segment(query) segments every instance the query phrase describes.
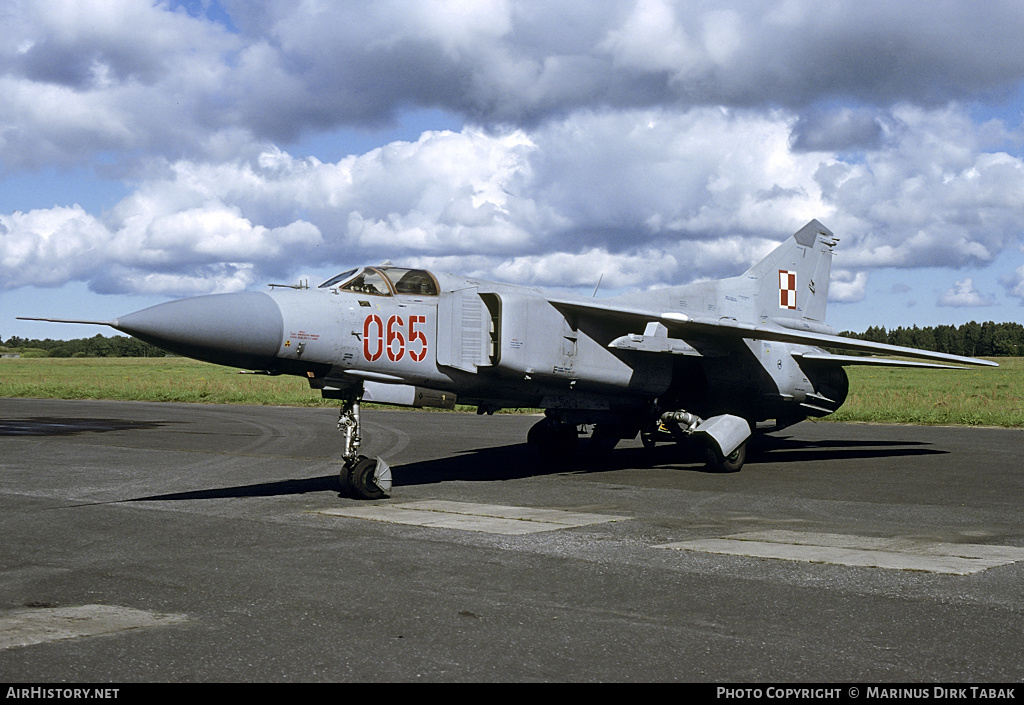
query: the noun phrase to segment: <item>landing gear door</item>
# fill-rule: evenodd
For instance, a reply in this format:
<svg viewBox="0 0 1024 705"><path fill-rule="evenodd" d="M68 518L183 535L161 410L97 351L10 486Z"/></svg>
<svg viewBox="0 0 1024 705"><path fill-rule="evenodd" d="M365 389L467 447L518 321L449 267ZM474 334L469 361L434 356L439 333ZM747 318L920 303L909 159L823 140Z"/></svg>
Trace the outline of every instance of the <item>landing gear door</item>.
<svg viewBox="0 0 1024 705"><path fill-rule="evenodd" d="M442 294L439 299L437 322L437 360L438 364L474 373L481 367L492 366L493 316L476 288Z"/></svg>

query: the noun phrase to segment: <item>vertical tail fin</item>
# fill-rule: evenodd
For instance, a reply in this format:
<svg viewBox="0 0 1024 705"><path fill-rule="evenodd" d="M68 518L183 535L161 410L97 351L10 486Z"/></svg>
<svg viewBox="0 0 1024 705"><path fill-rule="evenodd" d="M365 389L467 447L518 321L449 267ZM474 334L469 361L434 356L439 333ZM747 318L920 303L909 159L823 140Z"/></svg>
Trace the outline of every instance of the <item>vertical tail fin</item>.
<svg viewBox="0 0 1024 705"><path fill-rule="evenodd" d="M782 325L804 322L823 323L825 318L833 248L838 241L831 231L816 220L812 220L762 260L749 269L744 276L757 280L757 314L762 319L788 319Z"/></svg>

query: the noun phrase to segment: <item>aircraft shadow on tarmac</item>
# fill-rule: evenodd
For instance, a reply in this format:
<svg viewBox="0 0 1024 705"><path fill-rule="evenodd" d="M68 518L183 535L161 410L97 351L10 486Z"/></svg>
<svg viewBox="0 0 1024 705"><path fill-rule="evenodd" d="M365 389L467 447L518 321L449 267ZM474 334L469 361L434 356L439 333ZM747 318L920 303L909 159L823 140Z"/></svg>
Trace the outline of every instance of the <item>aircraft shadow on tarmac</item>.
<svg viewBox="0 0 1024 705"><path fill-rule="evenodd" d="M96 418L50 417L32 417L17 419L0 419L0 436L10 437L21 436L70 436L85 433L100 433L116 431L153 429L166 425L165 422L146 422L135 420Z"/></svg>
<svg viewBox="0 0 1024 705"><path fill-rule="evenodd" d="M168 501L281 496L298 495L317 492L339 492L339 481L338 474L313 478L293 479L211 489L195 490L132 498L124 501Z"/></svg>
<svg viewBox="0 0 1024 705"><path fill-rule="evenodd" d="M449 458L405 464L393 468L395 486L428 484L447 481L487 481L519 479L528 477L566 473L576 474L652 468L672 468L687 472L720 474L706 466L703 446L688 447L671 444L660 445L653 448L627 447L612 451L584 449L572 459L562 463L540 461L526 443L466 452ZM915 441L866 441L832 440L811 442L782 437L755 437L749 442L747 464L826 462L859 458L890 458L942 454L948 451L926 447L928 443Z"/></svg>
<svg viewBox="0 0 1024 705"><path fill-rule="evenodd" d="M541 462L526 443L468 451L446 458L395 465L393 471L394 487L425 485L453 481L499 481L565 473L574 474L650 468L675 468L681 471L708 473L699 449L686 450L670 443L652 448L626 447L610 452L595 452L585 449L573 459L562 463ZM880 441L842 440L805 441L785 437L757 437L751 441L752 446L748 452L748 464L767 463L808 463L870 458L890 459L903 457L945 454L949 451L928 447L928 443L917 441ZM134 498L126 501L166 501L298 495L316 492L340 492L337 473L323 476L172 493Z"/></svg>

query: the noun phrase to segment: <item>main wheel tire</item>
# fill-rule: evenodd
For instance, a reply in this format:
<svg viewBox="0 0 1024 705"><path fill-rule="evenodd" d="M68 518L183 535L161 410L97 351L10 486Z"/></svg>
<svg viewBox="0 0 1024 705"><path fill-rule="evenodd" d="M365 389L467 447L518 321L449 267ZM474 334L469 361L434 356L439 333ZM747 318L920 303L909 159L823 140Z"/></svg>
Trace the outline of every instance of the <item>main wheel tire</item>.
<svg viewBox="0 0 1024 705"><path fill-rule="evenodd" d="M724 457L716 448L708 448L706 452L707 464L707 468L716 472L729 473L740 471L746 460L746 442L745 442L729 455Z"/></svg>
<svg viewBox="0 0 1024 705"><path fill-rule="evenodd" d="M591 434L588 445L588 451L591 453L604 454L612 451L623 437L621 430L618 426L611 426L595 425Z"/></svg>
<svg viewBox="0 0 1024 705"><path fill-rule="evenodd" d="M544 462L559 462L569 460L575 452L578 440L578 435L575 426L568 424L561 424L550 419L544 419L533 426L528 433L527 442L540 456Z"/></svg>

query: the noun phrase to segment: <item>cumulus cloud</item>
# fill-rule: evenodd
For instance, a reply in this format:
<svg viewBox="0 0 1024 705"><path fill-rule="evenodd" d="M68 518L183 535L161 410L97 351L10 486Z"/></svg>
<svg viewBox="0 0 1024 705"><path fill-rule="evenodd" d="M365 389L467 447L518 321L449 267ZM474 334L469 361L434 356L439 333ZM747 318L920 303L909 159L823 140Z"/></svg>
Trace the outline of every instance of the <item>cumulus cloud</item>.
<svg viewBox="0 0 1024 705"><path fill-rule="evenodd" d="M490 131L479 128L424 133L416 142L398 142L330 163L268 147L255 157L223 161L178 160L138 185L133 193L102 215L61 207L1 219L7 233L0 245L7 287L38 281L87 280L106 291L118 290L107 272L115 264L135 273L154 268L161 277L124 275L124 290L171 292L173 274L182 276L181 294L194 291L199 280L219 289L218 275L236 286L285 277L297 270L388 259L444 258L450 269L477 268L479 276L556 284L559 277L572 282L580 265L605 272L616 287L641 287L736 275L813 217L821 219L841 236L837 261L849 274L836 273L832 300L863 299L867 269L880 266L957 265L969 260L988 261L1013 241L1021 220L1012 188L1024 188L1022 161L1005 153L984 153L979 143L966 150L936 139L928 160L913 130L896 131L889 151L930 163L927 175L875 155L867 163L845 162L833 153L793 151L788 136L797 119L790 114L701 108L682 113L664 110L584 112L528 130ZM47 270L57 241L72 265ZM945 110L933 122L959 121L962 114ZM961 124L947 139L972 138L968 127ZM226 263L236 267L227 273L210 267Z"/></svg>
<svg viewBox="0 0 1024 705"><path fill-rule="evenodd" d="M793 148L797 151L834 151L839 152L873 150L881 146L885 131L876 112L866 109L854 109L846 107L832 110L812 109L804 113L794 127L792 134Z"/></svg>
<svg viewBox="0 0 1024 705"><path fill-rule="evenodd" d="M659 282L671 278L675 273L677 263L672 257L654 249L631 253L611 253L601 247L578 253L566 253L562 252L526 257L515 257L497 264L492 271L500 279L547 287L595 286L599 283L610 288L633 286L645 281Z"/></svg>
<svg viewBox="0 0 1024 705"><path fill-rule="evenodd" d="M266 129L295 124L297 115L312 121L376 118L408 100L449 109L482 122L532 120L597 104L621 107L670 103L685 106L705 104L797 106L817 102L824 96L855 97L867 103L888 103L895 97L944 102L950 95L965 97L1008 85L1019 78L1022 61L1016 46L1024 24L1014 3L992 3L983 14L956 4L867 2L834 4L737 0L726 2L643 0L629 4L618 2L525 3L508 1L475 5L446 0L412 4L399 0L369 4L300 4L280 0L255 7L249 2L230 5L247 41L240 74L255 92L246 107L265 107ZM269 74L287 80L297 100L270 106L258 80ZM984 32L985 43L972 39Z"/></svg>
<svg viewBox="0 0 1024 705"><path fill-rule="evenodd" d="M0 10L6 37L0 52L0 87L5 99L0 104L0 170L85 164L105 152L109 158L147 153L171 156L203 151L212 132L236 129L225 123L217 103L227 74L231 72L228 59L240 46L237 39L219 25L143 0L56 0L44 3L14 0Z"/></svg>
<svg viewBox="0 0 1024 705"><path fill-rule="evenodd" d="M299 220L277 229L254 225L232 208L208 203L202 208L165 212L135 213L118 228L91 215L78 206L35 210L10 216L0 215L0 270L6 288L61 285L71 281L88 281L100 293L157 293L176 294L237 291L258 282L254 275L270 276L288 274L291 264L282 269L280 263L286 252L299 251L311 255L322 239L315 226Z"/></svg>
<svg viewBox="0 0 1024 705"><path fill-rule="evenodd" d="M285 144L307 134L343 126L381 126L406 107L440 108L482 125L515 124L526 128L579 110L605 108L724 106L800 110L836 99L883 107L905 101L934 106L1017 88L1024 70L1018 39L1024 32L1024 18L1015 2L988 2L983 13L966 4L864 2L821 4L809 0L720 2L656 0L552 3L387 0L373 3L296 3L291 0L153 3L149 0L11 0L4 8L5 42L0 51L0 81L5 99L0 106L0 160L7 169L19 164L80 163L100 153L123 150L193 158L209 156L226 134ZM869 144L879 136L870 112L864 109L825 111L800 123L796 141L800 149L836 149L841 144Z"/></svg>
<svg viewBox="0 0 1024 705"><path fill-rule="evenodd" d="M1019 266L1012 274L1003 276L999 279L1008 296L1016 298L1020 300L1021 305L1024 305L1024 266Z"/></svg>
<svg viewBox="0 0 1024 705"><path fill-rule="evenodd" d="M894 111L884 148L865 154L862 161L834 159L822 162L815 176L824 200L837 205L843 213L840 230L853 234L844 244L843 266L872 267L986 265L1017 239L1021 225L1017 204L1024 198L1024 160L1003 151L988 151L990 143L1003 141L985 125L974 125L965 111L954 106L931 111L904 105Z"/></svg>
<svg viewBox="0 0 1024 705"><path fill-rule="evenodd" d="M64 246L82 265L64 274L69 279L97 277L86 262L104 261L132 268L156 267L163 278L125 277L126 287L168 286L167 274L181 272L184 291L194 289L194 269L222 262L249 263L252 277L278 277L314 262L324 265L424 256L493 256L501 258L488 274L552 283L559 269L569 278L582 261L605 272L614 286L666 284L680 279L736 274L771 249L782 236L828 208L816 198L812 157L788 153L789 119L769 119L756 114L727 115L716 109L683 114L643 111L575 116L534 131L489 132L479 129L425 133L415 142L398 142L330 164L271 148L252 159L218 163L178 160L100 217L76 209L73 216L89 226L90 239L68 239ZM46 210L25 219L9 218L9 236L0 246L11 286L25 284L33 262L46 263L46 244L58 237L55 226L42 227ZM48 218L63 224L70 216L58 208Z"/></svg>
<svg viewBox="0 0 1024 705"><path fill-rule="evenodd" d="M105 260L103 253L109 240L109 233L99 221L78 206L35 210L25 213L17 212L11 215L0 214L0 264L5 289L28 285L54 286L78 279L87 279Z"/></svg>
<svg viewBox="0 0 1024 705"><path fill-rule="evenodd" d="M953 286L946 291L939 297L938 305L946 307L981 307L993 305L993 300L982 294L976 289L972 278L966 278L955 282Z"/></svg>
<svg viewBox="0 0 1024 705"><path fill-rule="evenodd" d="M297 3L286 0L154 3L148 0L13 0L0 9L7 37L0 50L0 174L84 165L99 177L126 178L131 193L104 213L90 213L68 200L50 209L0 215L0 288L87 280L96 291L179 294L242 289L304 270L391 259L546 285L590 285L602 272L612 288L656 286L738 274L813 217L840 235L831 300L860 301L872 268L984 266L1017 243L1024 228L1024 162L1019 155L1020 125L979 124L962 105L1018 89L1024 79L1024 18L1015 2L990 2L983 13L961 4L862 2L653 0L549 3L386 0L374 3ZM437 131L329 160L297 150L302 138L346 127L373 131L417 109L439 109L465 122L460 130Z"/></svg>
<svg viewBox="0 0 1024 705"><path fill-rule="evenodd" d="M861 301L865 298L868 276L866 272L854 272L838 270L832 273L829 292L829 301L848 303Z"/></svg>

